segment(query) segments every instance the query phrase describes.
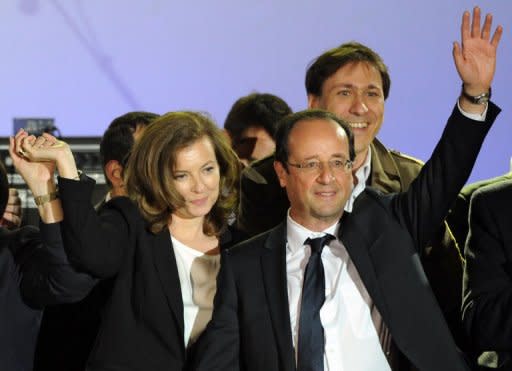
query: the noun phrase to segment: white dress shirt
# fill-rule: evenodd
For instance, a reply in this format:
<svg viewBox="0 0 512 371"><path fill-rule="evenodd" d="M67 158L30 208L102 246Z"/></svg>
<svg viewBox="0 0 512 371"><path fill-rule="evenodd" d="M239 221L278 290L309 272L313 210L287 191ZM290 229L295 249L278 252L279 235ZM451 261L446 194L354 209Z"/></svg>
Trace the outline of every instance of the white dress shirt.
<svg viewBox="0 0 512 371"><path fill-rule="evenodd" d="M390 367L379 341L379 336L372 315L376 310L343 244L338 240L334 240L329 245L324 247L321 257L324 266L325 276L325 301L320 312L320 317L325 337L324 370L329 371L357 370L364 371L389 371ZM287 221L287 247L286 252L287 282L291 325L294 349L297 349L297 344L301 297L304 273L311 251L308 245L304 246L304 241L309 237L313 238L320 237L327 233L337 236L339 224L334 225L320 233L310 231L295 222L288 214Z"/></svg>

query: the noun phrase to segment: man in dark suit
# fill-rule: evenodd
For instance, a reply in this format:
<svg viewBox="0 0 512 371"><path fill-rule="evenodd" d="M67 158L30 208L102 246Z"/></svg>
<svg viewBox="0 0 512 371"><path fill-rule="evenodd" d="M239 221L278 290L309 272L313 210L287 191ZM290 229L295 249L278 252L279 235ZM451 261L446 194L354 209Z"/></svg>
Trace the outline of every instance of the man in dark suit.
<svg viewBox="0 0 512 371"><path fill-rule="evenodd" d="M438 227L452 202L469 175L485 134L499 111L495 105L485 103L494 73L495 53L502 31L500 26L490 41L491 18L487 16L484 28L480 29L480 10L475 8L472 27L468 11L463 16L462 48L455 43L454 60L463 83L463 91L432 157L406 192L387 195L370 188L363 189L354 198L352 166L356 153L349 128L338 118L326 111L303 111L282 120L276 134L276 159L274 165L281 186L285 188L291 205L285 221L278 226L239 245L223 254L213 317L195 350L192 366L194 370L294 370L297 363L297 370L376 370L405 369L393 349L391 340L413 366L421 370L467 370L468 366L457 349L421 267L419 256Z"/></svg>
<svg viewBox="0 0 512 371"><path fill-rule="evenodd" d="M478 364L493 369L511 370L512 366L512 232L511 224L512 218L512 178L488 185L475 191L471 199L469 218L469 232L465 251L466 263L464 278L463 322L467 332L472 340L472 344L478 356Z"/></svg>
<svg viewBox="0 0 512 371"><path fill-rule="evenodd" d="M358 184L356 191L367 185L386 193L401 192L407 190L413 180L418 174L423 164L422 162L399 152L390 150L376 138L384 119L385 103L390 91L391 80L386 65L377 53L364 45L354 42L349 42L327 51L318 57L309 67L306 74L306 89L308 97L308 107L328 110L349 123L354 133L356 156L353 169ZM459 347L464 348L466 341L460 319L462 269L462 260L461 253L446 223L440 223L440 227L421 256L421 262L445 317ZM239 229L252 236L274 227L282 221L290 204L283 189L279 185L273 166L274 155L249 166L242 174L241 179L240 206L237 221Z"/></svg>

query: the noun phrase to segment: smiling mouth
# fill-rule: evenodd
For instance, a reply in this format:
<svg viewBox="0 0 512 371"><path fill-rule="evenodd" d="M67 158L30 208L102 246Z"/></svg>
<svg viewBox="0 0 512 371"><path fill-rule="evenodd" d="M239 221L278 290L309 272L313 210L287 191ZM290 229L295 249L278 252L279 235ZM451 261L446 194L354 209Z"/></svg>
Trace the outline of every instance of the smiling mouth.
<svg viewBox="0 0 512 371"><path fill-rule="evenodd" d="M366 122L349 122L349 126L353 129L364 129L368 127L368 123Z"/></svg>
<svg viewBox="0 0 512 371"><path fill-rule="evenodd" d="M320 197L332 197L336 195L336 192L334 191L324 191L320 192L316 192L316 195Z"/></svg>

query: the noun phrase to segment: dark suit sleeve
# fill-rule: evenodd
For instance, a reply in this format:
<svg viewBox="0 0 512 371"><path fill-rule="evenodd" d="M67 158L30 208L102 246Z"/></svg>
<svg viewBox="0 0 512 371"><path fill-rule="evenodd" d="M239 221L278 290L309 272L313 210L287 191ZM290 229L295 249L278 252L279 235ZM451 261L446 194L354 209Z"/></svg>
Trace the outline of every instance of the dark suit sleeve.
<svg viewBox="0 0 512 371"><path fill-rule="evenodd" d="M446 219L448 223L456 241L462 252L462 250L465 244L469 226L468 225L469 201L468 197L462 192L458 194L457 198Z"/></svg>
<svg viewBox="0 0 512 371"><path fill-rule="evenodd" d="M135 207L127 197L117 197L112 199L98 214L91 203L91 197L95 181L82 175L80 181L59 178L59 191L64 212L64 219L62 223L62 232L65 248L71 262L92 275L101 278L107 278L117 274L125 252L132 242L130 238L130 229L126 214L122 210L130 210Z"/></svg>
<svg viewBox="0 0 512 371"><path fill-rule="evenodd" d="M397 218L406 227L414 241L417 251L421 252L432 238L444 219L457 196L470 174L486 134L500 111L498 107L490 101L485 122L476 121L466 117L455 107L443 132L442 136L433 153L407 191L394 198L392 207Z"/></svg>
<svg viewBox="0 0 512 371"><path fill-rule="evenodd" d="M15 254L17 263L21 272L20 291L25 303L34 308L40 308L46 305L78 301L85 297L96 283L97 281L89 275L78 271L70 264L64 251L61 236L59 223L46 224L40 223L40 232L26 228L20 231L20 236L16 243L18 252L24 252Z"/></svg>
<svg viewBox="0 0 512 371"><path fill-rule="evenodd" d="M489 199L485 193L477 191L472 198L470 206L470 230L465 250L466 264L464 276L463 320L466 331L470 336L477 350L512 351L512 270L511 249L512 243L510 231L503 229L512 227L510 215L510 201L494 197L494 202ZM512 192L508 192L508 197L512 197Z"/></svg>
<svg viewBox="0 0 512 371"><path fill-rule="evenodd" d="M450 229L445 221L441 227L436 231L436 235L425 249L421 259L423 268L449 327L451 332L458 347L464 351L468 349L468 340L462 325L460 310L462 302L462 290L463 260L458 246L450 231Z"/></svg>
<svg viewBox="0 0 512 371"><path fill-rule="evenodd" d="M221 259L221 267L217 279L217 290L214 301L214 309L211 320L206 329L198 340L193 349L191 359L191 370L203 370L207 371L218 370L227 371L240 369L239 364L239 357L240 341L239 334L237 292L235 280L230 266L229 251L223 251Z"/></svg>

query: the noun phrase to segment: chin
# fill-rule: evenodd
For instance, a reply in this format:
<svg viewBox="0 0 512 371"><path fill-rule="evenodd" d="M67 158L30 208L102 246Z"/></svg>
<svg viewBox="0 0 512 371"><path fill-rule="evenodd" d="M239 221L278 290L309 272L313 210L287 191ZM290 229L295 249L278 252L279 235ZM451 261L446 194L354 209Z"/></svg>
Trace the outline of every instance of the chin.
<svg viewBox="0 0 512 371"><path fill-rule="evenodd" d="M339 212L340 208L335 208L337 209L329 210L319 210L315 213L317 218L322 219L326 221L334 220L338 220L340 217L341 213Z"/></svg>

